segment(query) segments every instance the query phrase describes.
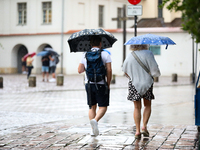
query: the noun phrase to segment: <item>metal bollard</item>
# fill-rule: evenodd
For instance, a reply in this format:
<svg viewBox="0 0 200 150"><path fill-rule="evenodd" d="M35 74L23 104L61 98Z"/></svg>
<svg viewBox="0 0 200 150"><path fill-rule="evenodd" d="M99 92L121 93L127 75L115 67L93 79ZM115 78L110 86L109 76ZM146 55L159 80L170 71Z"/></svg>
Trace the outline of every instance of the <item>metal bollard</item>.
<svg viewBox="0 0 200 150"><path fill-rule="evenodd" d="M63 74L58 74L57 77L57 86L63 86L64 78Z"/></svg>
<svg viewBox="0 0 200 150"><path fill-rule="evenodd" d="M172 73L172 82L177 82L178 76L178 75L174 73L173 75Z"/></svg>
<svg viewBox="0 0 200 150"><path fill-rule="evenodd" d="M115 84L115 79L116 75L114 73L112 76L111 84Z"/></svg>
<svg viewBox="0 0 200 150"><path fill-rule="evenodd" d="M0 77L0 88L3 88L3 77Z"/></svg>
<svg viewBox="0 0 200 150"><path fill-rule="evenodd" d="M34 75L30 75L29 78L29 87L36 87L36 76Z"/></svg>
<svg viewBox="0 0 200 150"><path fill-rule="evenodd" d="M196 82L195 79L195 73L191 73L190 76L190 81L191 83L195 83Z"/></svg>
<svg viewBox="0 0 200 150"><path fill-rule="evenodd" d="M154 77L154 82L159 82L159 77Z"/></svg>

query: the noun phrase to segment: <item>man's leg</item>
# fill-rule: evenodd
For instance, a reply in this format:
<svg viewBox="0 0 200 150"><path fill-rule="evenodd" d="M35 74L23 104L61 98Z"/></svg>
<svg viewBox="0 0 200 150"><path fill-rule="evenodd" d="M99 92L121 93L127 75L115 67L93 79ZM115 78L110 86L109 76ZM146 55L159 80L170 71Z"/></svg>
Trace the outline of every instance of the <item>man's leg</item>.
<svg viewBox="0 0 200 150"><path fill-rule="evenodd" d="M46 72L42 72L43 80L44 82L45 73Z"/></svg>
<svg viewBox="0 0 200 150"><path fill-rule="evenodd" d="M95 119L97 122L103 117L107 110L107 107L99 107L99 111L98 109L96 116L95 115Z"/></svg>
<svg viewBox="0 0 200 150"><path fill-rule="evenodd" d="M89 109L89 119L91 120L95 118L96 114L96 109L97 105L98 104L94 105L90 108L92 109Z"/></svg>
<svg viewBox="0 0 200 150"><path fill-rule="evenodd" d="M47 82L50 80L48 79L49 77L49 72L46 72Z"/></svg>
<svg viewBox="0 0 200 150"><path fill-rule="evenodd" d="M140 133L140 128L141 114L141 100L139 101L134 101L134 119L136 126L136 134L134 135L139 135Z"/></svg>
<svg viewBox="0 0 200 150"><path fill-rule="evenodd" d="M99 107L99 109L96 114L96 109L97 105L95 105L89 110L89 114L90 122L92 129L92 133L94 133L90 135L95 135L95 136L99 135L98 122L104 115L107 109L107 107Z"/></svg>
<svg viewBox="0 0 200 150"><path fill-rule="evenodd" d="M55 73L56 72L52 73L52 78L55 78Z"/></svg>

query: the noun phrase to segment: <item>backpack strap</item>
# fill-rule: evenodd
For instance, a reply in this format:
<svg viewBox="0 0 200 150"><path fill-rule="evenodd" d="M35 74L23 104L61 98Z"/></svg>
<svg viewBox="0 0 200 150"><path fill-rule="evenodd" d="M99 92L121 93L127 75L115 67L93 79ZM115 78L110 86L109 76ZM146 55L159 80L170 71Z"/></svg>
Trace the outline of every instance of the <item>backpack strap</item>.
<svg viewBox="0 0 200 150"><path fill-rule="evenodd" d="M91 92L91 88L89 80L88 81L87 87L88 89L88 97L89 109L91 109L92 105Z"/></svg>

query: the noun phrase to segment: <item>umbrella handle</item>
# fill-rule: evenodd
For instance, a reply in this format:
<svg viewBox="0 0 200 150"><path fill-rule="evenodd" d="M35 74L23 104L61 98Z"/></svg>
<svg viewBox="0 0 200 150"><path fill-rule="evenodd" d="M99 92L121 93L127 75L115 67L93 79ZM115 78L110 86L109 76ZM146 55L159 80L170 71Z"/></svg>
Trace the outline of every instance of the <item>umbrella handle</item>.
<svg viewBox="0 0 200 150"><path fill-rule="evenodd" d="M168 44L166 44L166 48L165 49L169 48L168 47Z"/></svg>

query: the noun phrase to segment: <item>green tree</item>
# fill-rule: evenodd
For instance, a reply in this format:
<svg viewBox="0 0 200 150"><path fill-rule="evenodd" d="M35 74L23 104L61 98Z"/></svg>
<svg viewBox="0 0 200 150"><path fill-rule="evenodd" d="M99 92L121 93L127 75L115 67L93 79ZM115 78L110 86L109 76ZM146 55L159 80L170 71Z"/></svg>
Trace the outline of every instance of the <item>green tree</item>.
<svg viewBox="0 0 200 150"><path fill-rule="evenodd" d="M200 41L200 0L163 0L162 5L159 7L164 7L165 5L167 9L171 11L173 11L173 10L177 12L179 11L182 12L182 29L193 35L193 38L195 38L197 43L199 43Z"/></svg>

